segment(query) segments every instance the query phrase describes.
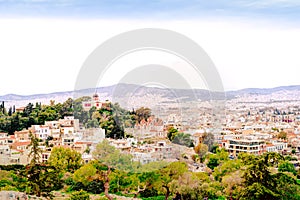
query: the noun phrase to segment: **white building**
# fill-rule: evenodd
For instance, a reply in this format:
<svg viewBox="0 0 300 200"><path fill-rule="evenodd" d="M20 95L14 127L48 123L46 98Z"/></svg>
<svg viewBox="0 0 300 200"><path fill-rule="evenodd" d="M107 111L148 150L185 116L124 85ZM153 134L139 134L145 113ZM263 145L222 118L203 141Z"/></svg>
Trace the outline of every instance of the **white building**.
<svg viewBox="0 0 300 200"><path fill-rule="evenodd" d="M266 147L267 152L278 152L283 150L287 148L287 143L279 142L274 141L272 144L267 144Z"/></svg>
<svg viewBox="0 0 300 200"><path fill-rule="evenodd" d="M32 125L31 128L32 133L35 134L35 135L38 139L45 140L51 135L51 132L49 126L43 125Z"/></svg>

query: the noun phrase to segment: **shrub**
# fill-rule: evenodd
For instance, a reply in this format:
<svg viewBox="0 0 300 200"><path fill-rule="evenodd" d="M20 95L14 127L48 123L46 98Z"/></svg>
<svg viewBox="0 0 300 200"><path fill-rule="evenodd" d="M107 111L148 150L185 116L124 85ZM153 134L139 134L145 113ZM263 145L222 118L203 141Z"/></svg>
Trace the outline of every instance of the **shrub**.
<svg viewBox="0 0 300 200"><path fill-rule="evenodd" d="M104 196L102 196L96 199L97 200L108 200L108 198Z"/></svg>
<svg viewBox="0 0 300 200"><path fill-rule="evenodd" d="M72 193L69 199L70 200L90 200L89 194L86 192L82 190L75 192Z"/></svg>

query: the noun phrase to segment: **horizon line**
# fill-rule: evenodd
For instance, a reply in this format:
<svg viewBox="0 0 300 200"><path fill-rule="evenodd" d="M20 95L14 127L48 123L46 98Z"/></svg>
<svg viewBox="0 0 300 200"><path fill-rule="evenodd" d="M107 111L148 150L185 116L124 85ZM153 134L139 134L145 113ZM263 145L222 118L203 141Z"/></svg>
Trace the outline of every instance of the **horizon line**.
<svg viewBox="0 0 300 200"><path fill-rule="evenodd" d="M101 88L105 88L114 87L118 85L130 85L143 87L148 88L166 89L183 90L202 90L209 91L208 89L202 88L162 88L155 86L146 86L137 84L129 83L118 83L116 84L104 86L101 86L93 88L86 88L75 91L76 90L71 90L59 91L44 93L26 94L22 94L10 93L2 95L0 95L0 97L3 97L11 95L26 97L40 95L49 95L54 94L65 93L72 92L70 93L77 92L78 92L86 90L96 90ZM253 90L257 89L259 90L270 89L274 89L284 87L295 87L299 86L300 88L300 84L298 85L283 85L271 87L260 87L262 88L254 87L250 87L238 89L232 89L221 91L226 93L229 92L235 92L245 90L253 89Z"/></svg>

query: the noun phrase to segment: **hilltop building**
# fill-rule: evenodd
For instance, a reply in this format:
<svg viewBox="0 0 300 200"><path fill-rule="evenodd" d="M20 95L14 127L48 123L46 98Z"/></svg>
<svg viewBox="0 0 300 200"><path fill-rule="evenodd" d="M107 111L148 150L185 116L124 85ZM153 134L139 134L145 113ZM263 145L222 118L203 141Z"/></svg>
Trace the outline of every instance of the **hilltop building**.
<svg viewBox="0 0 300 200"><path fill-rule="evenodd" d="M92 107L96 107L97 109L101 109L101 108L109 106L110 101L100 101L99 95L96 93L95 93L90 101L83 101L82 104L84 110L87 111L91 109Z"/></svg>

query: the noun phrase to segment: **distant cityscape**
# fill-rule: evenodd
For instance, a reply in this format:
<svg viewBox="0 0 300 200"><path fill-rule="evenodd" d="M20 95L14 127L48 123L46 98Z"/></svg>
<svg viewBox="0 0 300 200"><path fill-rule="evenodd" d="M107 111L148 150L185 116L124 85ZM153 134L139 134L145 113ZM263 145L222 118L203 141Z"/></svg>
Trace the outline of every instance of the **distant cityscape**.
<svg viewBox="0 0 300 200"><path fill-rule="evenodd" d="M226 115L222 121L221 128L216 132L213 122L214 118L209 101L189 102L185 102L185 108L176 106L177 104L170 101L160 105L159 110L152 106L152 116L137 123L132 127L125 128L126 135L131 136L117 139L108 138L110 144L118 149L133 156L133 160L144 164L160 160L175 161L184 153L190 157L194 154L194 149L172 143L168 138L168 127L172 127L190 136L194 147L201 143L207 133L213 134L215 144L229 152L232 159L236 158L240 152L246 152L251 154L260 155L266 152L276 152L284 155L292 154L298 158L294 165L299 165L300 147L300 91L293 91L283 90L268 94L248 94L238 95L226 101ZM105 139L105 128L87 128L73 116L67 116L56 121L47 121L42 125L32 125L27 130L16 131L11 135L0 133L0 164L28 164L30 161L28 145L30 144L30 133L34 134L37 138L41 140L40 147L43 151L41 161L46 163L51 154L51 149L56 146L61 146L73 149L82 154L82 158L86 164L93 159L92 153L98 143ZM110 101L103 97L103 94L94 94L89 101L83 101L82 106L85 111L89 111L93 107L100 109L109 105ZM192 159L189 163L190 169L196 170ZM22 112L26 105L16 108L17 112ZM146 97L144 97L143 106L148 107ZM204 171L205 166L196 169L199 171Z"/></svg>

